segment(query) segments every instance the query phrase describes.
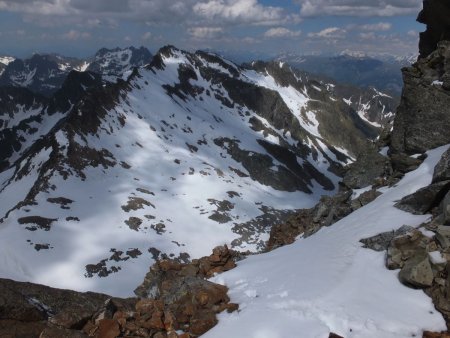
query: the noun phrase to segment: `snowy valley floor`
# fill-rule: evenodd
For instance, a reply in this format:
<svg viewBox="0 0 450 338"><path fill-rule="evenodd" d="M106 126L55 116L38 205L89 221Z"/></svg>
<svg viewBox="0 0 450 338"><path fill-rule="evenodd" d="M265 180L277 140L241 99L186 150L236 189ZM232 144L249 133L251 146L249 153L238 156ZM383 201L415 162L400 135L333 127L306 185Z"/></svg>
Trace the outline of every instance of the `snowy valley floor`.
<svg viewBox="0 0 450 338"><path fill-rule="evenodd" d="M324 228L316 234L305 239L301 238L291 245L283 247L269 253L253 256L239 263L237 268L213 278L214 282L227 285L232 302L240 303L240 311L230 314L220 314L219 324L203 337L210 338L233 337L260 338L313 337L327 337L330 331L346 337L392 338L421 336L423 330L441 331L446 329L444 319L435 309L430 298L421 291L408 288L402 285L397 278L398 271L387 271L384 262L384 252L377 252L363 248L359 240L407 225L418 226L430 216L416 216L397 209L393 206L396 201L431 182L434 167L448 146L444 146L428 152L428 159L416 170L409 173L393 188L386 188L379 198L328 228Z"/></svg>

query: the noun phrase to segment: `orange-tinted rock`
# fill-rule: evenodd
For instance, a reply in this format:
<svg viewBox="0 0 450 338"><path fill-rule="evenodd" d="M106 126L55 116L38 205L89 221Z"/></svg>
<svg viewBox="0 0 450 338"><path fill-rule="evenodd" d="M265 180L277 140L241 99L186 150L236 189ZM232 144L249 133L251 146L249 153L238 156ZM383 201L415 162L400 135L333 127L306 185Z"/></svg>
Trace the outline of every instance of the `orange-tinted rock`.
<svg viewBox="0 0 450 338"><path fill-rule="evenodd" d="M231 313L239 310L239 304L233 303L230 303L226 304L226 309L228 313Z"/></svg>
<svg viewBox="0 0 450 338"><path fill-rule="evenodd" d="M137 312L142 312L140 313L146 312L150 312L154 311L155 307L155 300L149 299L142 299L137 302L135 307Z"/></svg>
<svg viewBox="0 0 450 338"><path fill-rule="evenodd" d="M438 333L434 332L425 331L423 334L423 338L450 338L450 333L449 331L445 332Z"/></svg>
<svg viewBox="0 0 450 338"><path fill-rule="evenodd" d="M181 264L171 260L163 260L158 263L161 270L165 271L169 271L172 270L177 271L181 270Z"/></svg>
<svg viewBox="0 0 450 338"><path fill-rule="evenodd" d="M119 336L120 334L120 330L118 322L112 319L104 319L99 322L99 329L96 335L97 338L115 338Z"/></svg>
<svg viewBox="0 0 450 338"><path fill-rule="evenodd" d="M199 312L191 319L190 326L190 333L194 335L202 335L216 325L218 321L217 320L215 314L214 314L210 312Z"/></svg>
<svg viewBox="0 0 450 338"><path fill-rule="evenodd" d="M178 325L177 320L173 313L169 310L166 310L164 313L164 326L167 331L172 331L178 329Z"/></svg>
<svg viewBox="0 0 450 338"><path fill-rule="evenodd" d="M208 293L204 291L201 291L196 294L196 298L198 302L201 306L204 306L208 304L209 298Z"/></svg>
<svg viewBox="0 0 450 338"><path fill-rule="evenodd" d="M98 328L92 321L88 321L83 328L83 332L87 334L88 336L92 336L97 332Z"/></svg>

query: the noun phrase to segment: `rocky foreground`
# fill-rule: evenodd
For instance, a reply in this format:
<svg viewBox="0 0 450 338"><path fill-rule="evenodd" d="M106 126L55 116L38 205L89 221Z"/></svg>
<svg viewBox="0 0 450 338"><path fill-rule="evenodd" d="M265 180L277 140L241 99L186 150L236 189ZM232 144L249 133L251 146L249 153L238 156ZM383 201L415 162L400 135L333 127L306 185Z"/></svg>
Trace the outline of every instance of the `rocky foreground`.
<svg viewBox="0 0 450 338"><path fill-rule="evenodd" d="M159 261L152 266L142 285L137 288L135 293L142 298L120 299L97 293L82 293L66 290L61 290L30 283L21 283L0 278L0 336L6 338L13 337L66 338L97 337L102 338L125 337L181 337L186 338L199 336L207 331L217 323L216 314L226 310L230 312L238 310L238 305L230 303L227 287L209 282L205 278L235 267L235 260L240 259L241 255L225 247L217 247L210 256L185 264L172 260Z"/></svg>

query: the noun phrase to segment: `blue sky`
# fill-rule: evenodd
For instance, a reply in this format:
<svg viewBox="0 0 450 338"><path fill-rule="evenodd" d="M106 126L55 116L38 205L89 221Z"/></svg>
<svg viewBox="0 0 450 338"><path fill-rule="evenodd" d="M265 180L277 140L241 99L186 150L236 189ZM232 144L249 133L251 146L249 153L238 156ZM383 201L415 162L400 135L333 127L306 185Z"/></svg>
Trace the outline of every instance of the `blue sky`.
<svg viewBox="0 0 450 338"><path fill-rule="evenodd" d="M414 21L421 7L420 0L252 0L0 0L0 55L28 56L34 52L55 52L65 55L82 57L91 55L101 47L147 46L152 52L169 43L185 49L210 49L233 52L247 52L274 55L284 52L303 54L316 53L338 53L344 50L359 51L369 53L387 53L402 55L417 52L418 32L425 30L423 26Z"/></svg>

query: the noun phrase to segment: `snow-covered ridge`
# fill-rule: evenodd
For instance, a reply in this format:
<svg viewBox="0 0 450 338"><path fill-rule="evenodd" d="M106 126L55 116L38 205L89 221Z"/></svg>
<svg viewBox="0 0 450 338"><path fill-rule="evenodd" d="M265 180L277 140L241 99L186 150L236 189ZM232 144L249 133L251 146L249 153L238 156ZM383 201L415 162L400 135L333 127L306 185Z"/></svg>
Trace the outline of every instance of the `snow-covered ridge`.
<svg viewBox="0 0 450 338"><path fill-rule="evenodd" d="M271 223L279 222L296 209L312 207L323 194L333 193L339 180L334 169L351 161L358 143L367 142L365 134L354 126L348 131L356 133L354 139L328 139L329 131L324 118L327 107L333 107L332 115L346 117L350 113L344 103L338 105L330 86L311 80L304 82L286 67L266 65L267 70L243 69L217 56L203 53L193 54L167 47L158 56L161 63L139 69L127 81L86 92L78 101L70 101L69 110L53 114L56 123L43 113L42 119L53 126L6 170L0 173L0 217L4 218L0 230L0 258L1 276L79 290L94 290L127 297L141 281L149 266L160 254L194 258L208 254L214 246L226 243L238 250L260 251L268 237ZM312 84L322 91L311 90Z"/></svg>

